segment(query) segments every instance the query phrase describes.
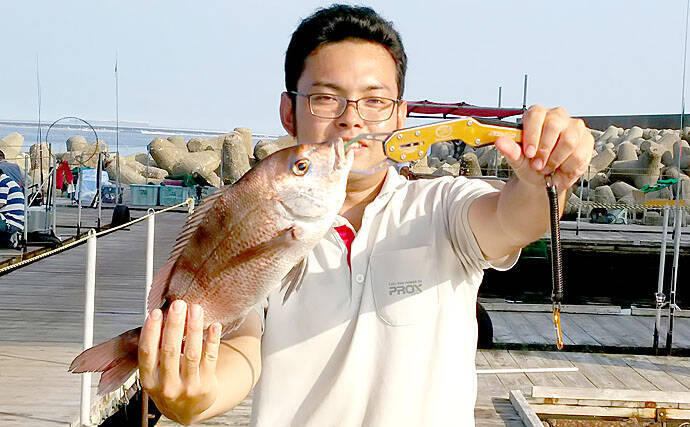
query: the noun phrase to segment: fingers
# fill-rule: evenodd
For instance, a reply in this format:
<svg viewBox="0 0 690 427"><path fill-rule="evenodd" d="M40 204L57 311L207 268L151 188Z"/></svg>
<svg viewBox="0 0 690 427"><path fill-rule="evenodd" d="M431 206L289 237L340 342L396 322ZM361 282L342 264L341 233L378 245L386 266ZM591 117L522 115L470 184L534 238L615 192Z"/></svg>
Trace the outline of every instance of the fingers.
<svg viewBox="0 0 690 427"><path fill-rule="evenodd" d="M181 300L177 300L172 303L168 313L164 328L159 352L160 370L160 381L164 386L163 394L166 393L165 389L177 389L181 382L180 375L180 359L182 340L184 335L186 312L186 303Z"/></svg>
<svg viewBox="0 0 690 427"><path fill-rule="evenodd" d="M545 119L547 110L543 107L537 105L530 107L523 117L523 136L522 141L524 154L528 159L532 159L536 154L540 143L543 124Z"/></svg>
<svg viewBox="0 0 690 427"><path fill-rule="evenodd" d="M575 150L559 167L554 175L555 184L560 188L567 188L571 186L586 172L591 156L591 150ZM593 145L593 137L592 140L592 147Z"/></svg>
<svg viewBox="0 0 690 427"><path fill-rule="evenodd" d="M590 132L586 128L582 120L570 118L564 109L560 107L548 110L540 106L533 106L525 114L523 122L523 151L526 158L531 158L530 163L531 169L541 175L554 174L555 182L566 187L572 185L583 172L590 160L593 147L593 139Z"/></svg>
<svg viewBox="0 0 690 427"><path fill-rule="evenodd" d="M201 358L203 335L203 312L198 304L191 304L188 309L187 318L186 336L183 361L182 366L183 375L185 382L191 386L198 386L199 382L199 366Z"/></svg>
<svg viewBox="0 0 690 427"><path fill-rule="evenodd" d="M161 336L162 316L161 310L155 309L149 314L143 327L140 337L138 351L138 362L142 387L147 390L153 388L157 381L157 377L156 370L158 362L158 350Z"/></svg>
<svg viewBox="0 0 690 427"><path fill-rule="evenodd" d="M213 323L208 329L208 330L204 352L200 367L202 377L215 374L216 365L218 358L221 334L221 325L218 323Z"/></svg>
<svg viewBox="0 0 690 427"><path fill-rule="evenodd" d="M511 166L515 169L520 163L524 158L520 145L511 138L507 137L499 137L494 144L500 153L504 156Z"/></svg>
<svg viewBox="0 0 690 427"><path fill-rule="evenodd" d="M528 158L532 158L531 164L535 170L540 171L546 166L547 162L551 155L554 148L561 137L562 132L569 126L570 119L564 109L560 107L549 110L536 106L531 108L526 115L533 111L535 112L528 116L529 122L524 123L523 141L526 141L525 154ZM534 152L534 157L528 154Z"/></svg>

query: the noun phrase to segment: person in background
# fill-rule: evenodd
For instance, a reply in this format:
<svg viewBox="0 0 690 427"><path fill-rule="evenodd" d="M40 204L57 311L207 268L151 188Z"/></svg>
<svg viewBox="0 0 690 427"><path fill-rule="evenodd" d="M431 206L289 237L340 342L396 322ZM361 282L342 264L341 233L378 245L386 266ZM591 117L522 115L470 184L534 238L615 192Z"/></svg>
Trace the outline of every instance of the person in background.
<svg viewBox="0 0 690 427"><path fill-rule="evenodd" d="M0 149L0 169L1 169L19 185L21 189L24 189L24 185L23 176L22 172L19 166L6 160L5 153Z"/></svg>
<svg viewBox="0 0 690 427"><path fill-rule="evenodd" d="M18 183L3 170L0 170L0 246L10 248L19 248L21 239L20 237L24 227L24 194Z"/></svg>
<svg viewBox="0 0 690 427"><path fill-rule="evenodd" d="M62 190L64 195L66 191L70 193L68 190L73 187L74 177L72 172L67 161L63 160L60 164L56 172L56 185L57 189Z"/></svg>

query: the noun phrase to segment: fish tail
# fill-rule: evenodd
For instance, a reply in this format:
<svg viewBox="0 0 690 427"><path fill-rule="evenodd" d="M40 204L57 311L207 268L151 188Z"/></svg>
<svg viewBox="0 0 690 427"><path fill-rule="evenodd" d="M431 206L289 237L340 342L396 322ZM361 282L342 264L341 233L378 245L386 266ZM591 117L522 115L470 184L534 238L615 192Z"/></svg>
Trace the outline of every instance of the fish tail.
<svg viewBox="0 0 690 427"><path fill-rule="evenodd" d="M76 357L68 368L71 373L102 372L98 388L98 394L108 393L118 388L136 371L138 364L138 344L141 328L137 328L128 331L114 338L86 350Z"/></svg>

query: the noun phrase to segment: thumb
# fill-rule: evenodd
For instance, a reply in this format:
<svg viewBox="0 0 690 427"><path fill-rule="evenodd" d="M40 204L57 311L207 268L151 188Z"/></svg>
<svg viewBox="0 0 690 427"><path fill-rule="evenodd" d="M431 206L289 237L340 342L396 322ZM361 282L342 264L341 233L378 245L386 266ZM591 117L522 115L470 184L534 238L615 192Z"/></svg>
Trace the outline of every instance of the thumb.
<svg viewBox="0 0 690 427"><path fill-rule="evenodd" d="M515 172L520 172L522 168L529 167L528 161L525 157L522 151L522 147L512 139L507 137L499 137L495 142L496 149L505 157L507 162Z"/></svg>

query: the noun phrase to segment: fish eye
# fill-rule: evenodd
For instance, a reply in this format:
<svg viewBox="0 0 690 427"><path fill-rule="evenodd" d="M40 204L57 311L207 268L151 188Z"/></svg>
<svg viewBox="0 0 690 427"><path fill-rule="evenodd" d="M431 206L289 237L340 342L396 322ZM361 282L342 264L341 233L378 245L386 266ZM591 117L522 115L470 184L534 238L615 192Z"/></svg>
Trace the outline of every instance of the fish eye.
<svg viewBox="0 0 690 427"><path fill-rule="evenodd" d="M309 170L310 166L310 161L307 159L298 159L293 165L292 170L295 175L302 176L306 174Z"/></svg>

